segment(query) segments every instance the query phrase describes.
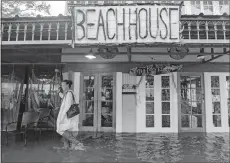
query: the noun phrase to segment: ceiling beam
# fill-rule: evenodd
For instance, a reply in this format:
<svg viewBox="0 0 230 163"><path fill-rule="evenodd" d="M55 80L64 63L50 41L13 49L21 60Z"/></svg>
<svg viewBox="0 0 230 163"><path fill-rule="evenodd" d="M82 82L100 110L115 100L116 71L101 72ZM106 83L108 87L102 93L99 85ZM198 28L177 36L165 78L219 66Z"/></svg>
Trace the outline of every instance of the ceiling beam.
<svg viewBox="0 0 230 163"><path fill-rule="evenodd" d="M38 63L33 63L23 62L25 63L21 62L23 63L18 62L16 63L17 62L13 63L7 62L8 63L2 62L1 65L64 65L68 63L55 62L51 63L53 62L46 62L48 63L44 62L42 63L36 62Z"/></svg>
<svg viewBox="0 0 230 163"><path fill-rule="evenodd" d="M18 52L13 52L9 53L5 52L2 52L1 55L6 56L6 55L9 56L31 56L38 55L53 56L70 55L86 55L82 53L43 53L29 52L31 53L24 52L26 53ZM171 53L163 52L165 53L159 52L160 53L156 52L132 52L129 54L134 55L179 55L177 54L186 55L213 55L213 53ZM124 52L117 52L119 53L114 53L112 54L121 55L128 55L128 53ZM227 55L224 53L215 53L215 55ZM95 53L95 55L100 55L100 53Z"/></svg>
<svg viewBox="0 0 230 163"><path fill-rule="evenodd" d="M20 49L37 48L71 48L71 44L55 44L56 43L52 44L46 44L48 45L42 44L17 44L2 44L2 49ZM229 42L225 43L209 43L211 44L204 43L202 44L196 40L195 39L194 43L187 43L182 46L190 48L208 47L214 47L225 48L223 47L229 48ZM178 45L176 44L161 44L143 45L137 45L135 44L130 46L135 47L163 47L178 47ZM104 47L102 46L104 45L93 45L85 46L75 45L75 48L98 48L98 46ZM111 45L111 47L125 47L128 45ZM69 40L70 42L71 43L71 40ZM104 46L106 46L105 44Z"/></svg>

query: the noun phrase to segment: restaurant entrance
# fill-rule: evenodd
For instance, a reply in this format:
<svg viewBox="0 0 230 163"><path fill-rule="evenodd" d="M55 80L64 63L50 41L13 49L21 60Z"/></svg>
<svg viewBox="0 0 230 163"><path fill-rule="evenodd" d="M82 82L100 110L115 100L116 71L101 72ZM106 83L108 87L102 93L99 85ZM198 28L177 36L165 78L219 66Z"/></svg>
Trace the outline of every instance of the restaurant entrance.
<svg viewBox="0 0 230 163"><path fill-rule="evenodd" d="M204 132L205 130L205 116L204 107L205 109L204 102L204 95L203 74L201 73L179 73L180 90L179 107L179 130L182 132Z"/></svg>
<svg viewBox="0 0 230 163"><path fill-rule="evenodd" d="M113 73L82 73L81 77L80 98L81 113L80 115L81 129L82 131L105 132L111 132L115 131L115 78L115 74Z"/></svg>

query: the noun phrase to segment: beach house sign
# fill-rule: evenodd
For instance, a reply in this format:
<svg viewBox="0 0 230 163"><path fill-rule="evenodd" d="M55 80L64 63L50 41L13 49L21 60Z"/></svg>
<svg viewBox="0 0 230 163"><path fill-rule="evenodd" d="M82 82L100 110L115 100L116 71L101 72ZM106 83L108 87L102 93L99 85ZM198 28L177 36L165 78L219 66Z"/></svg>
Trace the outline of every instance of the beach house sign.
<svg viewBox="0 0 230 163"><path fill-rule="evenodd" d="M116 6L117 5L109 6L76 6L74 9L75 39L75 43L84 45L97 44L138 44L167 43L180 42L179 29L180 5L160 5L150 4L148 5L138 5Z"/></svg>

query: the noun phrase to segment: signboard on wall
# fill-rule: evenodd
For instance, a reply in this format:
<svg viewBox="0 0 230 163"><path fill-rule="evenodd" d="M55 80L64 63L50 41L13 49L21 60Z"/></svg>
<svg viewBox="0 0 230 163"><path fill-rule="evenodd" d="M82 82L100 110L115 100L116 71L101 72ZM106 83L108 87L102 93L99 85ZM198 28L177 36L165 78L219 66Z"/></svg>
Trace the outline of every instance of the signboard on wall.
<svg viewBox="0 0 230 163"><path fill-rule="evenodd" d="M166 64L152 64L154 65L149 65L141 67L136 67L129 70L129 74L135 76L152 76L157 75L164 74L172 72L178 71L182 69L182 65Z"/></svg>
<svg viewBox="0 0 230 163"><path fill-rule="evenodd" d="M150 4L148 5L134 5L120 6L116 5L110 6L78 6L74 8L75 37L75 43L83 45L98 44L138 44L169 43L174 43L180 41L179 33L180 5L160 5Z"/></svg>

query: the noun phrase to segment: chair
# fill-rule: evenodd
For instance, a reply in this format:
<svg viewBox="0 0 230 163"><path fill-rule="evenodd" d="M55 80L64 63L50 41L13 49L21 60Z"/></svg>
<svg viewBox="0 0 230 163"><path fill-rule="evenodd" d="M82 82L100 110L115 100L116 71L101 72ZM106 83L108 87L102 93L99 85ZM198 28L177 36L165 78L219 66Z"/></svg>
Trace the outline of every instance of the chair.
<svg viewBox="0 0 230 163"><path fill-rule="evenodd" d="M39 133L39 137L41 135L41 131L44 130L49 131L47 130L54 129L55 125L55 121L54 123L53 120L51 118L51 110L47 108L40 108L39 110L40 116L39 114L39 119L37 124L35 128L34 126L34 130L37 131L39 131L40 135ZM49 125L49 121L51 121L52 122L54 126Z"/></svg>
<svg viewBox="0 0 230 163"><path fill-rule="evenodd" d="M23 115L21 124L21 128L18 132L18 130L9 131L10 126L14 124L14 125L18 123L19 122L12 122L7 124L6 127L6 143L8 146L8 138L9 134L14 135L14 136L19 135L24 136L22 137L24 140L24 144L26 147L27 143L27 137L28 139L27 131L32 128L36 127L37 123L38 123L39 117L40 114L36 112L24 112Z"/></svg>

